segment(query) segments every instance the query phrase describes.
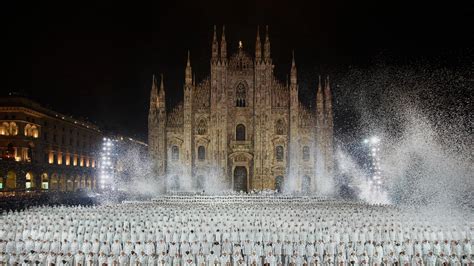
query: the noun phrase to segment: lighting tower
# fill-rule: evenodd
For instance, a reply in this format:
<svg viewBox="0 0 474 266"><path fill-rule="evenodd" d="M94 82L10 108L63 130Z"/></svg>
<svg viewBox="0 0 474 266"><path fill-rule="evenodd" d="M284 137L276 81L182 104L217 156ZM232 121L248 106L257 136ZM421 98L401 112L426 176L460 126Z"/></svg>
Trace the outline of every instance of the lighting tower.
<svg viewBox="0 0 474 266"><path fill-rule="evenodd" d="M100 190L115 190L115 184L114 180L115 174L115 159L117 158L116 153L116 140L110 138L104 137L102 144L102 149L100 155L100 169L99 167L100 173L99 177L100 183Z"/></svg>
<svg viewBox="0 0 474 266"><path fill-rule="evenodd" d="M369 151L369 157L371 158L370 171L371 175L368 181L370 186L372 190L376 191L380 191L383 185L382 174L380 164L380 147L381 139L378 137L374 136L364 140L364 144L368 145Z"/></svg>

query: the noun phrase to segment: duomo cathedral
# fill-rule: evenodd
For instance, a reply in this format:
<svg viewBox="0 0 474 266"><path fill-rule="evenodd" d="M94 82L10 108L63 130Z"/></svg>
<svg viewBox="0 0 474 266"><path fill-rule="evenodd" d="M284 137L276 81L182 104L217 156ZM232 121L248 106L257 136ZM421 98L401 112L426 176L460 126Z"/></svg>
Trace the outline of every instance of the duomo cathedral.
<svg viewBox="0 0 474 266"><path fill-rule="evenodd" d="M219 38L215 26L211 48L210 75L199 83L194 80L189 51L185 69L184 92L184 99L171 110L166 110L166 100L163 77L159 83L153 76L148 123L149 152L157 175L162 178L164 187L169 191L204 191L207 183L222 182L223 188L241 191L272 189L280 190L287 189L304 192L318 192L320 183L332 173L333 165L333 120L331 91L328 77L322 82L319 77L314 109L309 109L300 103L298 95L299 88L296 63L293 55L288 84L279 81L274 75L268 26L263 39L257 29L255 50L250 54L243 49L241 42L236 53L228 54L224 27Z"/></svg>

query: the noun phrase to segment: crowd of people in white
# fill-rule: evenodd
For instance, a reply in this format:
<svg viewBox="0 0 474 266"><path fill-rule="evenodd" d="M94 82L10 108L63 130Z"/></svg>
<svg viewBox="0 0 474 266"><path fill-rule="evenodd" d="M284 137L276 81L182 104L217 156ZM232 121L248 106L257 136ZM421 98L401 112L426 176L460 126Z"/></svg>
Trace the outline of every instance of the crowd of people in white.
<svg viewBox="0 0 474 266"><path fill-rule="evenodd" d="M434 217L388 205L351 204L340 202L323 202L308 204L283 203L275 204L249 203L233 204L220 200L211 204L165 204L156 202L106 205L87 207L82 206L38 207L2 214L0 221L0 265L182 265L186 266L231 265L386 265L471 265L473 225L472 215L448 215L441 217Z"/></svg>

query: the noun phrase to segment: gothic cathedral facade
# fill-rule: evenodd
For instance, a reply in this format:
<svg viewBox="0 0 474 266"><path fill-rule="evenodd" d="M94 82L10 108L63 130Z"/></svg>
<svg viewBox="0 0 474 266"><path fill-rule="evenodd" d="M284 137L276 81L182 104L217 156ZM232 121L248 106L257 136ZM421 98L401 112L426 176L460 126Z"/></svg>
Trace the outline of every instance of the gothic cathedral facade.
<svg viewBox="0 0 474 266"><path fill-rule="evenodd" d="M222 188L243 191L270 189L307 192L318 192L319 184L332 173L333 163L333 125L332 100L328 77L323 85L320 78L315 102L316 110L311 110L301 104L298 95L299 88L295 61L293 57L290 73L290 80L285 84L277 80L273 72L268 26L263 43L257 28L256 46L253 58L244 50L240 42L238 52L228 56L224 28L219 42L215 26L211 50L210 76L196 84L192 71L189 52L185 70L184 99L171 110L166 110L163 76L159 85L153 76L148 123L149 153L157 176L163 180L163 185L167 191L201 191L217 182L223 183Z"/></svg>

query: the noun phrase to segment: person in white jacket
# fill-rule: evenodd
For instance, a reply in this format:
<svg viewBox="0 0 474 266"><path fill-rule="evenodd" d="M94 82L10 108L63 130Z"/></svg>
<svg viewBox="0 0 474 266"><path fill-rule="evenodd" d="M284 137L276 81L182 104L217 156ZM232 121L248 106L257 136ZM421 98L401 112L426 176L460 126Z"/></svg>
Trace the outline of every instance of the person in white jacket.
<svg viewBox="0 0 474 266"><path fill-rule="evenodd" d="M81 251L79 251L74 257L74 266L82 266L86 265L84 263L85 257L83 252Z"/></svg>

